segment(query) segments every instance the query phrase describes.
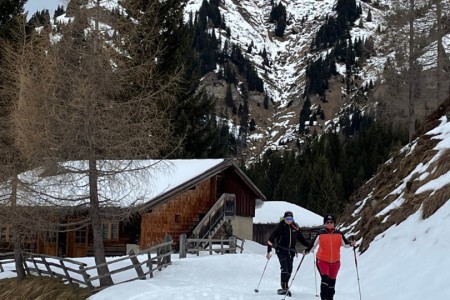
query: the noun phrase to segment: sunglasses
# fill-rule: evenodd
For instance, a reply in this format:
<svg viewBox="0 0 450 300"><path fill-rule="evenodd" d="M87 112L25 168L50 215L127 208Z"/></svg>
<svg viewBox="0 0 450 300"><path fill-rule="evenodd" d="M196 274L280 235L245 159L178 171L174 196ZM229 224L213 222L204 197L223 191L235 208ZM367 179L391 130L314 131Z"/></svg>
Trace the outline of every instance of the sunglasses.
<svg viewBox="0 0 450 300"><path fill-rule="evenodd" d="M334 221L326 221L325 224L334 224Z"/></svg>
<svg viewBox="0 0 450 300"><path fill-rule="evenodd" d="M285 220L288 221L292 221L295 220L291 217L286 217Z"/></svg>

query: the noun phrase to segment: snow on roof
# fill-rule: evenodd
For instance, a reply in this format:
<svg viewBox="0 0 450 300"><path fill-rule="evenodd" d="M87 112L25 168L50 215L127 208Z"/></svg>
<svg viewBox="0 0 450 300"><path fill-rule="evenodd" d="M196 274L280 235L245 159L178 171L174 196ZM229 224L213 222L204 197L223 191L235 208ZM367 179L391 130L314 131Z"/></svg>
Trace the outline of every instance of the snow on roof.
<svg viewBox="0 0 450 300"><path fill-rule="evenodd" d="M98 188L100 201L103 205L124 207L146 203L174 189L222 163L225 159L181 159L177 160L148 160L126 161L121 160L113 161L97 161L97 167L99 171ZM24 205L52 205L56 203L60 205L78 205L89 202L89 188L88 161L69 161L59 165L60 174L53 176L42 176L44 170L41 168L22 173L19 178L33 187L32 191L25 185L18 191L20 202ZM1 187L3 191L8 190L9 186L4 182Z"/></svg>
<svg viewBox="0 0 450 300"><path fill-rule="evenodd" d="M312 212L295 204L283 201L264 201L262 206L256 209L255 214L253 221L254 224L269 223L278 223L281 217L283 217L285 211L292 211L294 216L295 222L299 224L302 227L306 227L319 226L323 224L323 217Z"/></svg>

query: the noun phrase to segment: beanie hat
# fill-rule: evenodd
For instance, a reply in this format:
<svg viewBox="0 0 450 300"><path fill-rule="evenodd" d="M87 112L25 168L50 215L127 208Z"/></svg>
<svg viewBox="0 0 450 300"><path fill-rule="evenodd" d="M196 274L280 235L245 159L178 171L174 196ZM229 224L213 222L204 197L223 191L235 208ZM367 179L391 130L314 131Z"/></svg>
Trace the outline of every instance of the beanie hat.
<svg viewBox="0 0 450 300"><path fill-rule="evenodd" d="M336 220L334 216L330 214L326 214L324 217L324 219L323 223L325 224L326 222L330 220L333 221L336 225Z"/></svg>
<svg viewBox="0 0 450 300"><path fill-rule="evenodd" d="M284 218L288 217L292 217L293 219L293 213L290 211L286 211L284 214Z"/></svg>

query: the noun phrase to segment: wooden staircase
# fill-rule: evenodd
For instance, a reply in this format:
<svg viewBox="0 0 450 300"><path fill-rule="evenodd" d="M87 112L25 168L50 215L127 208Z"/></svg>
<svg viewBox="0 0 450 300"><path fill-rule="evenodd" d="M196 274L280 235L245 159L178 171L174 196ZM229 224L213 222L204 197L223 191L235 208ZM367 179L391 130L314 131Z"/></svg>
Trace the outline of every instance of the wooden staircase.
<svg viewBox="0 0 450 300"><path fill-rule="evenodd" d="M192 232L191 238L198 238L202 239L214 236L217 232L226 222L235 218L236 212L236 198L234 194L230 194L224 193L214 205L203 218L195 228Z"/></svg>

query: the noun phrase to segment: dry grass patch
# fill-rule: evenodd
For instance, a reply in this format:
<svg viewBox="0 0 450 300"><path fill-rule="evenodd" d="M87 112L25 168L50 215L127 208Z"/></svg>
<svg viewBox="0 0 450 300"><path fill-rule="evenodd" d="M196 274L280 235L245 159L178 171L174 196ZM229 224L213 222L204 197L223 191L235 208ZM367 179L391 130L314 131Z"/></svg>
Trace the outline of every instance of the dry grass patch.
<svg viewBox="0 0 450 300"><path fill-rule="evenodd" d="M437 191L432 195L431 195L424 200L423 205L422 218L425 219L431 216L450 199L450 185L445 185L447 186L443 187Z"/></svg>
<svg viewBox="0 0 450 300"><path fill-rule="evenodd" d="M17 300L62 300L60 299L69 300L86 300L89 296L89 290L85 288L75 288L63 283L61 280L43 277L28 276L24 280L19 282L16 278L9 278L0 280L0 299Z"/></svg>

